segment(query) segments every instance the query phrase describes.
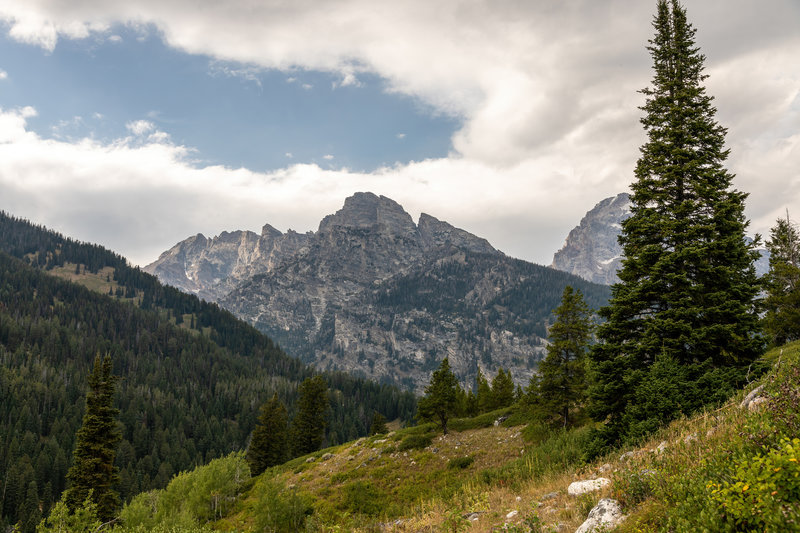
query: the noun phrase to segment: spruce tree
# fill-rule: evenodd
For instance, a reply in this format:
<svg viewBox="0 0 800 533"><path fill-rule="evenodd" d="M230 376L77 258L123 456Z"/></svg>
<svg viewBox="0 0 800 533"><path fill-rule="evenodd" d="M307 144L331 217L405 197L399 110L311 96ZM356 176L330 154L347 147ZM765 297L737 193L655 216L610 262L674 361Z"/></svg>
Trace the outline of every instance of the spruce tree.
<svg viewBox="0 0 800 533"><path fill-rule="evenodd" d="M555 321L549 330L549 344L547 348L547 356L539 365L538 393L544 408L550 416L558 417L561 425L566 428L570 422L570 410L579 405L585 392L585 360L593 330L592 313L584 299L580 290L575 290L570 286L566 286L563 292L561 303L554 311Z"/></svg>
<svg viewBox="0 0 800 533"><path fill-rule="evenodd" d="M745 239L744 193L731 188L733 176L723 167L729 152L724 146L726 130L715 121L715 110L703 84L704 57L694 43L695 30L687 21L685 8L676 1L659 0L654 22L655 34L648 48L653 61L652 87L643 90L646 100L642 121L648 140L640 149L631 196L631 216L624 221L619 240L625 254L618 283L613 285L610 304L599 312L605 322L598 329L599 344L591 352L594 380L590 393L591 413L596 420L607 420L602 440L606 445L630 437L628 430L649 413L630 414L629 409L638 387L659 355L687 368L690 383L699 383L701 388L681 402L683 412L691 411L705 402L720 400L735 384L740 372L761 353L762 341L757 334L757 311L754 303L759 289L753 264L758 252Z"/></svg>
<svg viewBox="0 0 800 533"><path fill-rule="evenodd" d="M494 401L490 384L479 367L477 378L477 387L476 398L479 412L482 413L492 410Z"/></svg>
<svg viewBox="0 0 800 533"><path fill-rule="evenodd" d="M121 437L116 418L118 410L112 406L117 378L112 373L111 357L107 355L103 359L98 355L95 359L88 381L89 388L86 399L86 409L81 426L76 435L76 443L73 455L73 463L67 474L69 485L64 495L64 500L72 512L83 506L88 496L97 506L97 515L103 522L110 521L120 504L120 498L114 487L119 479L118 470L115 465L116 449Z"/></svg>
<svg viewBox="0 0 800 533"><path fill-rule="evenodd" d="M288 416L286 408L275 393L271 399L263 405L247 451L246 459L249 464L252 477L261 474L269 467L281 464L288 459Z"/></svg>
<svg viewBox="0 0 800 533"><path fill-rule="evenodd" d="M372 420L369 432L370 435L376 435L383 434L388 432L388 428L386 424L386 418L382 414L375 410Z"/></svg>
<svg viewBox="0 0 800 533"><path fill-rule="evenodd" d="M432 375L431 381L425 389L425 396L418 401L418 416L421 420L438 422L444 434L447 434L447 422L456 410L459 385L455 376L451 370L448 358L444 358L437 369Z"/></svg>
<svg viewBox="0 0 800 533"><path fill-rule="evenodd" d="M492 381L492 409L498 409L508 407L512 405L514 401L515 386L510 371L505 371L501 366Z"/></svg>
<svg viewBox="0 0 800 533"><path fill-rule="evenodd" d="M767 294L764 303L766 311L764 318L764 328L774 346L800 339L800 234L795 224L791 221L787 212L786 218L777 220L775 225L771 230L770 239L765 243L770 255L770 269L765 279Z"/></svg>
<svg viewBox="0 0 800 533"><path fill-rule="evenodd" d="M323 442L327 412L329 405L327 384L321 376L317 375L312 378L304 379L299 388L299 397L297 407L297 413L293 419L290 431L291 446L295 456L304 455L319 450Z"/></svg>

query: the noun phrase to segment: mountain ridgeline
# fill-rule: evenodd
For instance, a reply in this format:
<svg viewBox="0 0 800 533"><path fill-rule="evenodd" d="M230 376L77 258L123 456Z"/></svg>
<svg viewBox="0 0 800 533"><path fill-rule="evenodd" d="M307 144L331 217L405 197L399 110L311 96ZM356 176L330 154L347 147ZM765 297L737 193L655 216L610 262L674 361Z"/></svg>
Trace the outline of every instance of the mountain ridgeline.
<svg viewBox="0 0 800 533"><path fill-rule="evenodd" d="M544 352L547 322L567 284L580 289L594 309L608 301L609 289L552 269L505 256L485 240L424 213L416 224L400 205L388 198L360 192L346 199L342 209L322 219L318 231L301 234L291 231L284 234L265 224L261 235L244 231L225 233L210 240L199 234L177 244L144 269L168 284L211 299L274 338L289 352L321 369L338 370L404 386L420 393L441 360L447 356L460 381L471 388L479 368L487 375L494 375L499 367L510 370L516 382L525 386Z"/></svg>
<svg viewBox="0 0 800 533"><path fill-rule="evenodd" d="M44 513L65 488L65 477L83 411L87 375L97 354L111 354L114 374L120 377L116 399L123 436L116 457L121 477L119 490L123 500L134 494L164 485L175 474L246 446L260 405L276 393L293 414L296 406L298 384L314 371L281 351L269 338L215 305L161 284L152 276L129 266L123 258L98 246L77 242L0 212L0 468L0 523L12 524L20 519L27 499L42 503ZM390 419L411 419L416 405L411 394L339 373L324 374L331 392L326 443L341 443L366 434L375 409Z"/></svg>

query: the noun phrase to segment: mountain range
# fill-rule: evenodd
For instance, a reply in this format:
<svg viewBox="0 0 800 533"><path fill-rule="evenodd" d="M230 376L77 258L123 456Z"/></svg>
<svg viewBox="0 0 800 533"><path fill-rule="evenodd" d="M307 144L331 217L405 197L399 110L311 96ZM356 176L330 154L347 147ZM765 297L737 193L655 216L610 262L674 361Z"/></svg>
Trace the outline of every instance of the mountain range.
<svg viewBox="0 0 800 533"><path fill-rule="evenodd" d="M284 349L321 369L335 369L405 386L420 393L442 358L448 357L454 370L464 384L472 385L479 369L492 376L500 366L510 371L517 383L525 386L545 352L547 323L567 284L582 290L590 305L597 308L608 300L608 288L553 269L508 257L485 240L425 213L416 222L396 201L370 193L358 193L346 199L341 210L322 219L316 232L302 234L289 230L285 234L266 224L260 235L247 231L225 232L211 239L199 234L180 242L143 269L166 283L216 302L277 340Z"/></svg>

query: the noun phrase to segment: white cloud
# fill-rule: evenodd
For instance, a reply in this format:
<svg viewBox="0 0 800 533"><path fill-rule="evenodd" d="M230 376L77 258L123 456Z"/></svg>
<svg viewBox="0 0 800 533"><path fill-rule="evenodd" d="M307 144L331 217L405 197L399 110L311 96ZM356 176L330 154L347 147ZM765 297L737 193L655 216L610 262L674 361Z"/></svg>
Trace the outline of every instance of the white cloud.
<svg viewBox="0 0 800 533"><path fill-rule="evenodd" d="M404 133L397 133L396 136L397 139L401 139L401 140L405 138L406 136L406 134Z"/></svg>
<svg viewBox="0 0 800 533"><path fill-rule="evenodd" d="M26 120L36 114L32 108L0 111L0 195L8 211L50 226L77 238L103 244L144 265L176 242L200 231L210 236L231 229L259 229L266 221L281 229L315 230L321 217L340 208L344 198L358 191L372 191L396 199L415 217L424 211L484 237L508 254L547 264L571 227L600 199L625 188L626 178L605 175L601 141L590 148L597 157L595 164L574 158L576 147L562 142L540 158L507 169L462 158L435 159L384 168L372 173L324 169L316 165L300 164L266 173L215 166L199 168L193 165L187 149L163 139L122 139L104 144L87 138L72 142L41 138L29 129ZM756 230L764 233L786 205L800 205L800 187L789 185L800 167L800 134L773 143L738 147L743 155L737 163L738 187L751 191L750 212ZM780 188L780 206L773 187ZM757 187L768 176L767 187Z"/></svg>
<svg viewBox="0 0 800 533"><path fill-rule="evenodd" d="M0 80L6 80L8 77L8 73L4 70L0 69Z"/></svg>
<svg viewBox="0 0 800 533"><path fill-rule="evenodd" d="M411 210L424 210L484 236L509 253L547 262L572 225L600 199L627 188L643 137L638 121L642 96L636 92L648 84L651 74L646 47L655 2L577 0L562 2L427 1L377 2L370 0L340 0L323 11L314 0L255 2L243 0L3 0L0 11L12 38L53 50L59 38L80 38L122 23L145 32L152 28L177 49L247 66L283 70L287 83L301 83L297 74L305 70L335 73L343 86L369 74L385 80L388 91L414 98L432 112L458 117L464 125L453 137L453 153L447 158L412 163L363 174L297 165L267 175L218 167L196 169L184 162L185 149L171 145L167 137L147 139L156 133L154 124L141 120L128 126L141 144L99 145L87 141L56 146L53 154L24 125L25 113L5 111L0 119L0 140L10 135L1 128L15 129L40 159L11 168L0 162L2 187L35 196L27 172L57 173L41 166L59 154L58 164L72 170L60 187L74 187L73 197L90 201L92 184L109 183L108 175L119 175L118 188L153 186L152 198L173 196L177 207L164 210L181 221L165 233L172 241L159 243L160 250L202 227L205 232L271 223L307 230L355 190L371 190L391 196ZM730 169L737 174L736 187L751 193L748 208L755 229L763 232L785 205L800 207L798 88L800 84L798 17L800 5L796 0L707 0L687 3L690 20L698 28L697 41L707 58L709 92L716 97L721 125L729 127ZM138 158L158 164L154 181L122 164ZM137 224L159 224L155 208ZM194 214L205 207L215 214L206 219ZM301 206L295 214L287 205Z"/></svg>
<svg viewBox="0 0 800 533"><path fill-rule="evenodd" d="M327 154L323 156L323 159L330 161L334 159L334 155L330 154Z"/></svg>
<svg viewBox="0 0 800 533"><path fill-rule="evenodd" d="M141 136L147 134L155 129L155 126L152 122L144 120L135 120L137 121L128 122L125 127L132 133L137 136Z"/></svg>

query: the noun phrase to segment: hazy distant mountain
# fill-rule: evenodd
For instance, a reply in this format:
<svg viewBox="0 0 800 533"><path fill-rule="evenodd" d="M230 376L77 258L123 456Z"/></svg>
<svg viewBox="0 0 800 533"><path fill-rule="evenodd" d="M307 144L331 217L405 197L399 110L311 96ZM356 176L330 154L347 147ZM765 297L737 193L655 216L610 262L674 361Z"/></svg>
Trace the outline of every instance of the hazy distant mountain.
<svg viewBox="0 0 800 533"><path fill-rule="evenodd" d="M394 200L366 192L347 198L342 209L322 219L317 232L283 234L267 224L261 234L239 231L208 239L199 234L175 245L145 269L165 282L217 302L273 337L288 351L321 368L339 369L386 381L402 383L419 391L428 383L431 372L446 355L464 383L471 383L479 367L492 376L499 365L511 370L516 382L526 384L544 352L547 321L566 284L582 289L591 305L600 306L608 299L608 290L552 269L507 257L483 239L424 213L416 223Z"/></svg>
<svg viewBox="0 0 800 533"><path fill-rule="evenodd" d="M562 248L555 253L551 266L556 269L576 275L595 283L610 284L618 282L617 271L622 265L622 249L617 240L622 228L621 224L630 214L630 199L628 193L621 193L616 196L604 199L592 208L581 220L578 226L571 230ZM768 252L764 249L760 249L762 256L756 264L756 272L761 276L768 271Z"/></svg>

